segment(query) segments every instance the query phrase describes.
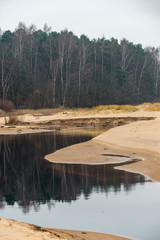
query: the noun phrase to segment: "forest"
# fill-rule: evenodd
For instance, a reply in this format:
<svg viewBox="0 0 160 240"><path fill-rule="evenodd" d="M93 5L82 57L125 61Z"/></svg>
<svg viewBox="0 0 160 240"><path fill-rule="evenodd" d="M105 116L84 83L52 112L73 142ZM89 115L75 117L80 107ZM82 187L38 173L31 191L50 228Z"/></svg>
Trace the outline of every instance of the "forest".
<svg viewBox="0 0 160 240"><path fill-rule="evenodd" d="M53 108L61 106L73 108L80 107L90 107L105 104L137 104L145 102L151 102L160 101L160 48L151 47L143 48L141 44L135 44L124 38L119 42L116 38L106 39L105 37L91 40L85 35L78 37L66 29L60 32L55 32L45 24L42 30L37 30L36 26L32 24L28 28L24 23L20 22L13 33L9 30L2 32L0 29L0 99L13 101L15 108Z"/></svg>

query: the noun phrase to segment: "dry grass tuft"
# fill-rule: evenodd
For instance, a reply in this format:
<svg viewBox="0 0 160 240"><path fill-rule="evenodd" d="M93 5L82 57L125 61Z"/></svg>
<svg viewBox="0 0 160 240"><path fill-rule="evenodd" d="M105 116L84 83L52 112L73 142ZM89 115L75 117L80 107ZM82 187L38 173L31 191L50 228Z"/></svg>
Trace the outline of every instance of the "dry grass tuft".
<svg viewBox="0 0 160 240"><path fill-rule="evenodd" d="M149 103L148 102L148 106L144 109L147 111L160 111L160 103L151 103L153 104Z"/></svg>
<svg viewBox="0 0 160 240"><path fill-rule="evenodd" d="M60 107L58 108L51 108L47 109L49 108L43 109L35 109L37 110L31 109L20 109L15 111L16 114L19 115L23 115L28 114L35 115L39 116L37 115L42 116L42 115L45 116L50 115L61 112L66 111L67 109Z"/></svg>
<svg viewBox="0 0 160 240"><path fill-rule="evenodd" d="M115 112L133 112L138 111L138 108L134 106L130 105L98 105L100 106L93 107L92 110L96 112L107 111L109 110Z"/></svg>

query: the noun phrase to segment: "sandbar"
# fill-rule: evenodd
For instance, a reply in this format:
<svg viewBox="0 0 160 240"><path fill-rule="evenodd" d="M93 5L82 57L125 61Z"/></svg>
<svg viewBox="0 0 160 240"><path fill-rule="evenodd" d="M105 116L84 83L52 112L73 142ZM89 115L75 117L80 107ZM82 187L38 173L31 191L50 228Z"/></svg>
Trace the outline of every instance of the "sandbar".
<svg viewBox="0 0 160 240"><path fill-rule="evenodd" d="M45 157L48 161L59 163L86 164L105 164L121 162L128 161L129 157L132 159L136 159L143 160L128 165L124 165L116 169L121 169L145 175L151 179L156 181L160 181L160 120L159 118L155 120L134 122L123 126L119 126L111 129L87 142L74 145L64 148L59 150L54 153L50 154Z"/></svg>

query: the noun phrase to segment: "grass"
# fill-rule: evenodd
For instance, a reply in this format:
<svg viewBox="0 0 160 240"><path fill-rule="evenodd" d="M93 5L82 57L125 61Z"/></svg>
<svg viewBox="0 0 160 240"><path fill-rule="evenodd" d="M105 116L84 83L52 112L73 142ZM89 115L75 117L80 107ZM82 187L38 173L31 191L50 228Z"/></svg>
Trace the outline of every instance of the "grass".
<svg viewBox="0 0 160 240"><path fill-rule="evenodd" d="M18 115L32 114L30 115L50 115L61 112L65 111L65 108L61 107L57 108L53 108L39 109L33 110L35 109L19 109L14 112Z"/></svg>
<svg viewBox="0 0 160 240"><path fill-rule="evenodd" d="M147 107L144 109L147 111L160 111L160 103L148 103Z"/></svg>
<svg viewBox="0 0 160 240"><path fill-rule="evenodd" d="M50 109L35 109L37 110L31 109L18 109L8 113L4 112L1 110L0 110L0 117L4 117L5 119L5 125L15 125L24 124L23 117L25 114L29 114L35 116L47 116L55 114L60 112L64 112L64 114L66 110L69 110L62 107L58 107L60 108ZM1 112L1 111L2 111L2 115Z"/></svg>
<svg viewBox="0 0 160 240"><path fill-rule="evenodd" d="M22 109L12 110L9 114L4 111L0 109L0 117L4 117L5 119L5 124L8 125L18 125L22 123L24 124L23 119L23 115L28 114L35 116L46 116L53 115L60 112L65 114L69 113L73 115L77 116L80 114L86 115L89 114L103 113L107 113L111 112L116 113L135 112L140 110L149 111L160 111L160 103L144 103L137 106L129 105L100 105L95 107L89 108L80 108L68 109L63 107L46 109L40 109L36 110L32 109Z"/></svg>
<svg viewBox="0 0 160 240"><path fill-rule="evenodd" d="M91 109L95 112L107 111L109 110L113 112L133 112L138 111L138 108L134 106L130 105L101 105L94 107Z"/></svg>

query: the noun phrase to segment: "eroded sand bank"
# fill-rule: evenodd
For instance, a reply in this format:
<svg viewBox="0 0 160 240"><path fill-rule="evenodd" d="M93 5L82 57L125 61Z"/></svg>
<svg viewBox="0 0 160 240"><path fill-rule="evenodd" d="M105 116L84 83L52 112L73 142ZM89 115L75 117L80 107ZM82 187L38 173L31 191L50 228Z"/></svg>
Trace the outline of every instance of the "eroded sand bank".
<svg viewBox="0 0 160 240"><path fill-rule="evenodd" d="M39 227L35 225L15 221L2 218L0 218L0 240L14 240L12 239L21 240L26 240L24 239L31 240L82 240L126 240L129 238L122 237L106 234L97 233L82 231L74 231L66 230L52 229Z"/></svg>

